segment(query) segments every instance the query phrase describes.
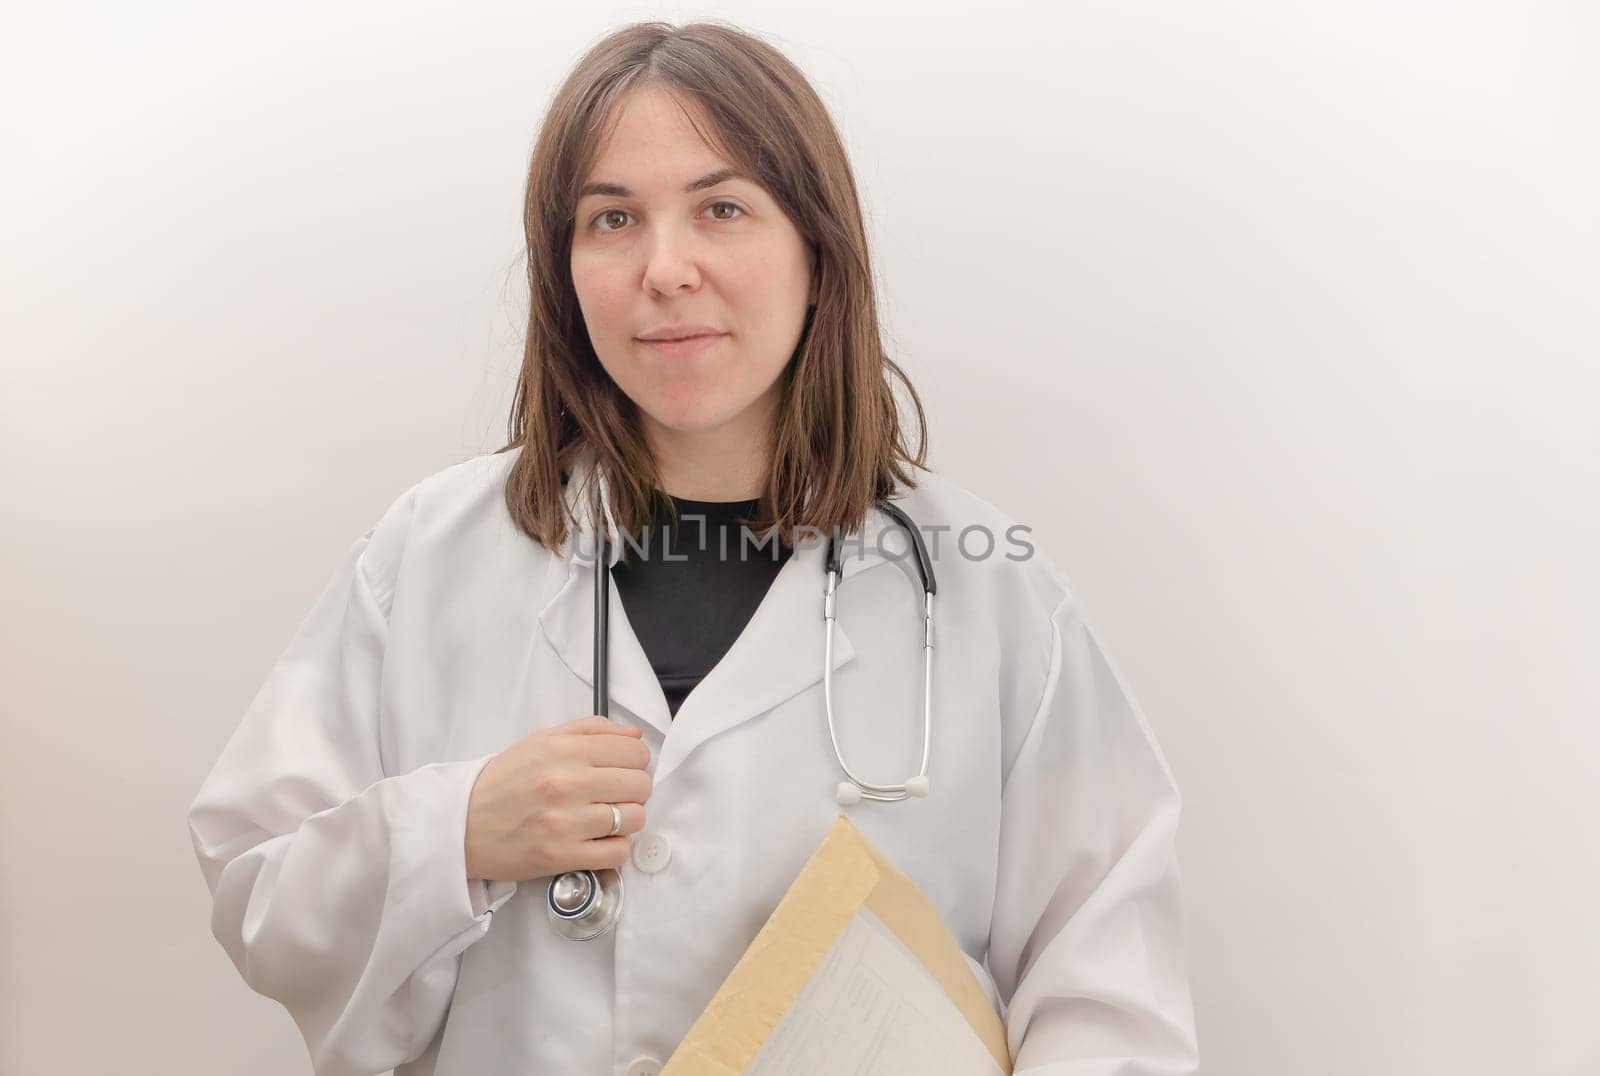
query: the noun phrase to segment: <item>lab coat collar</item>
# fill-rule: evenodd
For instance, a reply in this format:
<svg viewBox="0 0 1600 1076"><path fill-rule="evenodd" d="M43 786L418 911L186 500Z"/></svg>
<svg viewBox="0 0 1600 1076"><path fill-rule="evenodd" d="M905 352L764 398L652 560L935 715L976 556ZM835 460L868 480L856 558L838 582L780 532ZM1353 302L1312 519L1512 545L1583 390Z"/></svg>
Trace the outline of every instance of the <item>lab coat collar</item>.
<svg viewBox="0 0 1600 1076"><path fill-rule="evenodd" d="M803 539L787 558L755 612L729 650L691 692L673 718L654 671L626 615L617 586L610 587L609 687L611 700L664 735L652 780L660 783L700 744L772 709L821 681L826 635L823 615L826 539ZM569 670L592 689L594 678L593 629L596 532L586 493L587 483L598 482L605 497L604 481L586 456L576 463L566 488L567 502L577 522L551 565L560 587L538 615L544 634ZM841 589L852 576L889 560L878 548L878 533L894 524L874 510L843 548ZM855 650L842 625L835 621L832 667L835 671L855 658ZM611 542L613 564L620 554L620 538L607 501L603 502L605 526Z"/></svg>

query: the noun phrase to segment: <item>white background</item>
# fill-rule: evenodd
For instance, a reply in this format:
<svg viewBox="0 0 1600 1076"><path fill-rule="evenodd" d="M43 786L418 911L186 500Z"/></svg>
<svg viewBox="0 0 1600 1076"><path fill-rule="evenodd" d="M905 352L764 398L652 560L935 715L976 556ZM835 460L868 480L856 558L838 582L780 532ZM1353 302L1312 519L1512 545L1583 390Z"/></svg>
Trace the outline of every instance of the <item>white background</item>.
<svg viewBox="0 0 1600 1076"><path fill-rule="evenodd" d="M1025 521L1071 577L1159 735L1186 796L1181 848L1204 1071L1212 1076L1600 1073L1600 780L1600 572L1599 371L1600 18L1592 4L1249 0L895 9L823 1L707 8L371 3L8 5L0 69L5 198L0 203L3 784L0 800L0 1070L8 1075L273 1076L310 1070L288 1015L244 986L209 933L209 900L184 829L185 807L272 663L351 542L419 477L502 444L522 332L520 190L536 125L561 74L603 32L635 18L722 14L773 39L816 81L846 137L867 210L888 340L931 408L933 465Z"/></svg>

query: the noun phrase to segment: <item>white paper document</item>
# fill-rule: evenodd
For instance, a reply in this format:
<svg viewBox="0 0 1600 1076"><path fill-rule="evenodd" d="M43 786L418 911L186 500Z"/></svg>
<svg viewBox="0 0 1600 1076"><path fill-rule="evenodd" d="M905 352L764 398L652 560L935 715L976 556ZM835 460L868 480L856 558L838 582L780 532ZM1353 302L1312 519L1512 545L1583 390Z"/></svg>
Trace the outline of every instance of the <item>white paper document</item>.
<svg viewBox="0 0 1600 1076"><path fill-rule="evenodd" d="M746 1070L747 1076L918 1076L1003 1076L1003 1071L952 1000L923 965L869 909L859 907Z"/></svg>

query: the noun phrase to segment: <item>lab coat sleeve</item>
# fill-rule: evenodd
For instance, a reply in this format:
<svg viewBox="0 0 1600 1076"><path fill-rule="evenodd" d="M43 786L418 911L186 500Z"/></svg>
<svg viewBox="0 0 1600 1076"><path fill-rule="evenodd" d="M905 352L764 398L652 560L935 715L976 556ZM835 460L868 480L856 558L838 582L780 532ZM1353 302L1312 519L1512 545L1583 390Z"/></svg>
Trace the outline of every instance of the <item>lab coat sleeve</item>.
<svg viewBox="0 0 1600 1076"><path fill-rule="evenodd" d="M462 952L488 930L493 912L516 890L515 882L468 881L465 866L465 823L470 790L489 757L427 764L406 773L385 773L379 746L379 699L396 571L413 507L409 492L364 536L354 542L255 697L188 811L189 830L213 902L212 931L250 988L285 1005L304 1038L318 1076L380 1073L423 1053L451 1005Z"/></svg>
<svg viewBox="0 0 1600 1076"><path fill-rule="evenodd" d="M1049 617L1043 688L1034 715L1003 782L997 897L990 935L989 965L1006 1008L1007 1037L1016 1076L1185 1076L1198 1070L1197 1043L1186 969L1184 917L1175 844L1181 799L1172 773L1140 709L1084 619L1075 596L1062 578L1065 592Z"/></svg>

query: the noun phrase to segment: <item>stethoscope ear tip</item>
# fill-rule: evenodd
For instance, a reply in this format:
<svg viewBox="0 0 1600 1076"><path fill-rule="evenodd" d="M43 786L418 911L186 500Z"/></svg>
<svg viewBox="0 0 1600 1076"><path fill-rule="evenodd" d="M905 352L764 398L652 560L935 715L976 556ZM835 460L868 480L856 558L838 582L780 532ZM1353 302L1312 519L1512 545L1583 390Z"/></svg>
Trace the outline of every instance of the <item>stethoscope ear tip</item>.
<svg viewBox="0 0 1600 1076"><path fill-rule="evenodd" d="M837 804L844 806L852 805L861 802L861 790L854 784L847 781L838 783L836 794Z"/></svg>

